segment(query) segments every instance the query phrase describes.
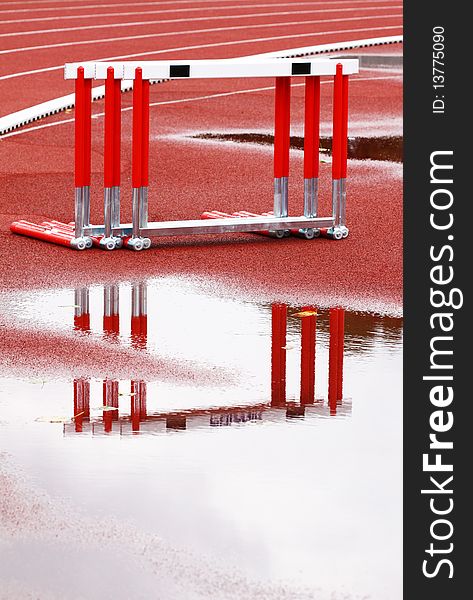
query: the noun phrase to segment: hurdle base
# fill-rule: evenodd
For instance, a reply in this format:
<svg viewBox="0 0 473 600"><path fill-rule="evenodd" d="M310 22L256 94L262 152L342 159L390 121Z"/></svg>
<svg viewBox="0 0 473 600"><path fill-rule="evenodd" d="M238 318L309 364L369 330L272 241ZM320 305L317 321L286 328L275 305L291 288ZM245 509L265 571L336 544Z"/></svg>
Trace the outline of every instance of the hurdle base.
<svg viewBox="0 0 473 600"><path fill-rule="evenodd" d="M111 237L104 237L100 238L98 245L101 248L110 251L116 248L121 248L123 244L123 241L121 237L115 237L109 236Z"/></svg>
<svg viewBox="0 0 473 600"><path fill-rule="evenodd" d="M309 240L318 238L321 234L321 230L316 228L303 228L305 229L300 229L293 232L290 233L292 233L298 237Z"/></svg>
<svg viewBox="0 0 473 600"><path fill-rule="evenodd" d="M76 237L71 239L70 245L73 249L80 250L89 249L92 247L93 243L91 238L87 236L83 236L81 237Z"/></svg>
<svg viewBox="0 0 473 600"><path fill-rule="evenodd" d="M127 248L137 251L148 249L151 247L151 239L144 237L126 237L123 245Z"/></svg>
<svg viewBox="0 0 473 600"><path fill-rule="evenodd" d="M338 241L339 240L347 238L349 234L349 229L345 226L338 226L334 227L331 227L326 230L325 234L327 238L333 239Z"/></svg>

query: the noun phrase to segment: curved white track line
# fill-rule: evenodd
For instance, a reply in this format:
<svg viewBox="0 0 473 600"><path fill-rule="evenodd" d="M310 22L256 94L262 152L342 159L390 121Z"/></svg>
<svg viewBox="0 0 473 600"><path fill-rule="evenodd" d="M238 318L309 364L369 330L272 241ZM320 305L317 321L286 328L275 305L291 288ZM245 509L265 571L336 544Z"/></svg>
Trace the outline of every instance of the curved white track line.
<svg viewBox="0 0 473 600"><path fill-rule="evenodd" d="M0 50L0 55L4 55L30 51L35 51L56 48L60 48L93 44L128 41L132 40L168 37L182 35L193 35L207 33L213 33L227 31L233 31L263 28L269 28L289 26L303 26L311 24L334 23L342 23L350 21L361 21L371 19L381 19L378 16L362 17L349 17L345 19L338 19L295 21L291 22L242 25L226 27L176 31L159 33L142 34L138 35L76 41L24 47L2 50ZM335 33L338 31L327 32L311 33L305 34L307 36L326 35ZM382 19L385 20L389 18L402 18L402 14L396 14L394 15L383 15ZM384 27L381 29L391 29L397 27L401 27L401 25L394 25L390 27ZM298 34L296 35L289 35L283 37L302 37L304 34ZM372 28L375 30L381 28Z"/></svg>
<svg viewBox="0 0 473 600"><path fill-rule="evenodd" d="M360 32L401 28L401 26L394 26L392 27L364 28L360 29L340 30L315 34L303 34L280 36L265 38L256 38L244 40L238 40L227 42L222 42L178 47L116 56L93 59L96 61L109 61L148 56L154 56L165 53L206 48L211 48L223 46L246 44L271 41L282 39L305 37L311 36L315 37L338 33L356 33ZM63 69L65 65L61 64L56 66L48 67L27 71L3 75L0 76L0 81L5 80ZM402 36L390 36L388 37L403 37ZM392 43L390 42L379 42L382 43Z"/></svg>
<svg viewBox="0 0 473 600"><path fill-rule="evenodd" d="M34 30L0 33L0 38L34 35L38 35L76 31L103 29L144 26L160 24L164 25L173 23L203 21L245 19L251 18L281 16L304 14L327 13L346 12L360 12L359 8L337 8L329 11L325 9L301 10L294 10L277 12L255 13L250 13L234 15L219 15L215 16L187 17L175 19L166 19L142 21L137 21L121 23L110 23L95 25L81 26L38 30ZM376 16L366 15L359 16L359 19L380 18L380 19L390 16L381 14ZM403 5L393 5L385 9L400 9ZM361 10L371 11L380 9L374 7L370 7ZM163 11L151 11L155 14Z"/></svg>
<svg viewBox="0 0 473 600"><path fill-rule="evenodd" d="M48 116L74 106L74 93L66 96L25 109L0 118L0 136L32 121ZM389 36L381 38L370 38L348 42L324 44L316 46L312 46L285 50L257 55L252 56L258 58L262 57L287 58L298 56L319 54L327 52L396 43L402 43L402 36ZM100 86L93 89L94 98L97 99L103 97L104 91L104 86ZM122 82L122 90L131 89L126 82ZM124 57L115 57L101 60L116 60ZM61 67L53 67L48 70L63 68Z"/></svg>
<svg viewBox="0 0 473 600"><path fill-rule="evenodd" d="M29 23L43 21L78 20L106 17L105 18L128 16L132 16L184 12L189 13L195 9L188 9L166 10L141 11L113 13L98 13L78 16L72 15L49 17L25 19L3 20L3 24ZM392 4L394 5L382 6L352 7L316 9L308 12L320 12L363 11L374 11L398 9L402 9L402 4ZM225 7L225 9L247 9L273 7L314 5L314 2L297 2L289 3L284 3L270 4L236 5ZM236 18L242 15L226 15L217 17L220 18ZM200 10L221 10L220 8L202 9ZM286 11L293 14L300 12L298 11ZM207 19L217 18L208 16ZM285 14L273 12L271 14ZM259 15L263 13L256 13Z"/></svg>
<svg viewBox="0 0 473 600"><path fill-rule="evenodd" d="M186 4L194 2L196 0L175 0L174 2L170 1L140 2L106 4L84 5L79 6L75 5L66 7L38 8L36 9L32 8L22 9L0 10L2 14L10 13L51 11L70 10L86 10L98 8L109 8L129 6L149 6L169 4ZM357 4L374 3L376 4L389 3L390 0L359 0L355 2L352 0L330 0L326 2L322 0L318 2L305 2L305 4L320 5L345 4ZM223 10L229 7L216 7L209 7L208 9L190 8L187 10L207 10L212 9ZM219 0L199 0L200 3L214 3ZM284 5L292 4L293 3L287 2ZM243 4L242 7L248 6ZM275 5L274 3L267 6Z"/></svg>

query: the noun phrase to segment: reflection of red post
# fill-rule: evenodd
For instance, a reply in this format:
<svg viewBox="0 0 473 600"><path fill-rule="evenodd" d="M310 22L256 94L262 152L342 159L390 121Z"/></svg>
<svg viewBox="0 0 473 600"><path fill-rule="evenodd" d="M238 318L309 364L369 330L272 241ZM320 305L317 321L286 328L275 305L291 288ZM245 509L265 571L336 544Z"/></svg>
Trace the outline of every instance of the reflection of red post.
<svg viewBox="0 0 473 600"><path fill-rule="evenodd" d="M104 333L106 337L115 338L119 337L119 288L115 285L104 286L104 306L103 327Z"/></svg>
<svg viewBox="0 0 473 600"><path fill-rule="evenodd" d="M131 342L133 347L137 349L145 349L147 344L147 288L145 283L141 283L132 285L132 305L131 328ZM140 379L136 381L131 381L131 413L132 431L138 432L140 428L140 421L146 419L146 383Z"/></svg>
<svg viewBox="0 0 473 600"><path fill-rule="evenodd" d="M146 284L142 283L132 285L132 303L131 326L131 341L134 348L145 348L147 341L147 291Z"/></svg>
<svg viewBox="0 0 473 600"><path fill-rule="evenodd" d="M75 432L82 432L83 421L90 419L90 382L84 378L74 379L74 414Z"/></svg>
<svg viewBox="0 0 473 600"><path fill-rule="evenodd" d="M314 403L315 397L315 363L316 341L316 312L314 307L304 307L301 311L314 311L313 315L306 316L302 317L301 326L301 397L301 404L310 404Z"/></svg>
<svg viewBox="0 0 473 600"><path fill-rule="evenodd" d="M112 421L118 420L119 394L119 388L118 381L114 380L103 380L103 405L113 407L117 409L112 411L108 410L103 411L104 432L110 432L112 429Z"/></svg>
<svg viewBox="0 0 473 600"><path fill-rule="evenodd" d="M344 347L344 331L345 309L338 309L338 359L337 364L338 368L337 381L337 400L342 400L343 396L343 369Z"/></svg>
<svg viewBox="0 0 473 600"><path fill-rule="evenodd" d="M74 293L75 297L74 320L74 329L80 331L90 331L89 295L89 291L88 288L77 288Z"/></svg>
<svg viewBox="0 0 473 600"><path fill-rule="evenodd" d="M330 310L330 335L329 358L329 389L328 393L330 410L330 414L336 414L336 408L337 402L342 400L343 394L343 363L344 341L344 309L335 308Z"/></svg>
<svg viewBox="0 0 473 600"><path fill-rule="evenodd" d="M338 387L337 383L338 365L338 360L339 356L338 349L338 309L330 309L330 316L329 321L330 331L329 354L329 375L328 398L331 416L336 414L336 410Z"/></svg>
<svg viewBox="0 0 473 600"><path fill-rule="evenodd" d="M140 421L146 419L147 414L146 405L146 383L143 381L131 381L131 415L132 431L137 433L140 429Z"/></svg>
<svg viewBox="0 0 473 600"><path fill-rule="evenodd" d="M272 338L271 357L271 404L277 406L285 403L286 399L286 342L287 320L287 305L280 303L276 303L272 305Z"/></svg>

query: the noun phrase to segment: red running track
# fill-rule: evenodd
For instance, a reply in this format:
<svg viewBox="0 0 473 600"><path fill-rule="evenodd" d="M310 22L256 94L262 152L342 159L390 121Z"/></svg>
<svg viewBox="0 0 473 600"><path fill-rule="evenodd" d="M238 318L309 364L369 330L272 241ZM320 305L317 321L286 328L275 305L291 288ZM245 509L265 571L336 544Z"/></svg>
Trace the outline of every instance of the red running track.
<svg viewBox="0 0 473 600"><path fill-rule="evenodd" d="M341 302L348 306L391 312L400 311L402 292L402 174L400 165L367 161L350 161L348 218L351 234L345 242L292 240L277 241L246 235L161 240L159 246L144 253L90 251L82 254L9 234L8 225L15 218L35 220L51 217L70 221L73 207L73 128L72 113L54 117L0 140L1 228L0 268L6 288L60 285L171 273L209 277L246 293L306 303ZM59 65L71 60L149 53L144 58L186 57L193 58L234 56L318 43L401 33L401 17L389 18L381 15L401 13L398 2L222 2L209 2L128 3L124 2L84 3L98 7L86 10L66 9L67 2L41 3L25 12L4 13L8 3L0 3L0 16L6 20L43 19L26 23L3 23L1 33L78 27L86 22L111 24L113 17L84 18L84 14L172 9L173 13L119 16L122 22L187 18L178 28L187 33L149 38L136 38L144 32L168 33L176 25L130 26L117 30L110 28L0 38L0 47L4 51L0 79L1 106L4 114L72 91L69 83L63 81ZM186 134L239 130L272 132L273 81L267 80L170 82L151 87L151 126L152 132L150 210L152 218L195 218L205 209L265 211L272 207L271 148L191 140ZM400 134L402 89L399 72L363 72L351 87L351 135ZM103 118L94 119L93 178L93 219L98 220L102 201ZM124 219L129 219L131 112L123 111L123 156L122 167ZM302 154L294 151L291 160L291 209L302 210ZM301 133L303 88L293 86L293 133ZM323 13L253 17L236 16L241 14L312 10L329 9ZM323 133L327 133L331 107L324 100L331 91L327 85L323 89ZM323 204L328 202L329 165L322 165ZM131 36L135 39L77 45L77 41ZM326 24L307 21L355 17L359 20ZM44 44L54 47L14 52L10 50ZM103 112L103 103L94 103L94 113ZM125 110L131 101L131 94L122 97ZM237 18L209 20L216 15ZM10 77L29 70L39 72ZM73 45L56 47L62 41Z"/></svg>

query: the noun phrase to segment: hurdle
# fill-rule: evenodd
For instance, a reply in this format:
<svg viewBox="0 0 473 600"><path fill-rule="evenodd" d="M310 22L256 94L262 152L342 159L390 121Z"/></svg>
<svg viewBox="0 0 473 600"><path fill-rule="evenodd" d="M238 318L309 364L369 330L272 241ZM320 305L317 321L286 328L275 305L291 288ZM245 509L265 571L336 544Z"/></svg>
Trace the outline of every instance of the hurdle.
<svg viewBox="0 0 473 600"><path fill-rule="evenodd" d="M124 62L87 62L65 64L65 79L75 81L74 224L64 224L51 220L38 225L23 220L11 224L11 231L83 251L95 245L111 251L122 246L139 251L150 247L152 237L239 232L264 232L274 237L282 238L293 233L308 239L318 237L322 233L335 240L347 237L349 232L346 222L347 137L348 133L348 78L358 72L358 60L337 58L243 59ZM149 114L149 81L185 79L262 78L275 79L274 166L274 201L272 210L256 216L242 210L231 215L176 221L149 222L148 214L150 121ZM304 215L290 217L288 207L291 78L305 79L304 137ZM92 83L95 79L105 81L104 171L103 176L103 224L92 225L90 221L92 135L91 118ZM332 215L325 217L318 215L319 179L320 88L322 77L333 78L332 153ZM132 223L120 223L121 127L121 85L124 80L133 82L132 149Z"/></svg>

